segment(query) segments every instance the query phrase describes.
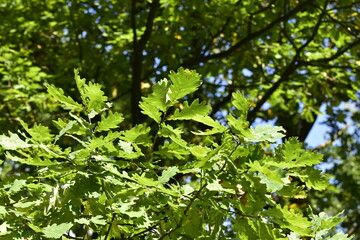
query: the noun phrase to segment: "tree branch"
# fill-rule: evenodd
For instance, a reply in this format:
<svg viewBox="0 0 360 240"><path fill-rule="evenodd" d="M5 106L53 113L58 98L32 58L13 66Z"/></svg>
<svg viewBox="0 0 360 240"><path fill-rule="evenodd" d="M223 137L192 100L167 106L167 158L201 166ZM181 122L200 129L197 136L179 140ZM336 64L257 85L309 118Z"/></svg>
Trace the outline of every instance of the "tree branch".
<svg viewBox="0 0 360 240"><path fill-rule="evenodd" d="M321 144L314 148L314 150L319 150L324 148L330 145L336 140L343 135L345 131L349 128L351 124L349 123L347 124L336 133L332 138L325 142Z"/></svg>
<svg viewBox="0 0 360 240"><path fill-rule="evenodd" d="M295 8L284 15L276 19L270 23L265 27L259 30L248 35L244 38L231 47L229 49L219 53L206 56L204 56L197 58L190 59L187 61L183 62L183 66L189 67L195 65L196 65L201 62L204 62L209 60L214 59L224 58L230 55L241 47L254 39L259 36L273 28L276 25L281 22L285 21L289 19L304 8L306 6L313 1L311 0L308 0L304 1Z"/></svg>
<svg viewBox="0 0 360 240"><path fill-rule="evenodd" d="M331 57L319 59L307 61L299 61L299 65L300 64L303 66L309 65L316 66L316 64L327 63L336 59L342 55L347 51L359 45L360 45L360 39L358 39L350 43L346 46L341 48L333 55Z"/></svg>
<svg viewBox="0 0 360 240"><path fill-rule="evenodd" d="M248 117L250 124L255 120L256 116L256 114L261 108L264 104L271 96L280 86L282 83L289 79L289 76L295 72L299 65L299 62L300 56L302 52L314 39L322 22L323 17L325 16L325 12L322 12L319 17L311 35L303 45L296 50L296 53L289 65L287 66L285 70L282 74L279 80L274 83L264 95L252 110L249 112ZM325 7L323 8L326 8L327 2L326 0Z"/></svg>
<svg viewBox="0 0 360 240"><path fill-rule="evenodd" d="M147 19L145 31L138 42L137 37L136 11L136 0L132 0L131 19L131 25L133 33L133 48L132 71L131 99L131 106L133 122L134 125L141 123L143 118L141 112L139 105L141 98L141 85L143 62L143 52L151 36L153 28L154 21L156 16L156 12L160 5L159 0L153 0Z"/></svg>

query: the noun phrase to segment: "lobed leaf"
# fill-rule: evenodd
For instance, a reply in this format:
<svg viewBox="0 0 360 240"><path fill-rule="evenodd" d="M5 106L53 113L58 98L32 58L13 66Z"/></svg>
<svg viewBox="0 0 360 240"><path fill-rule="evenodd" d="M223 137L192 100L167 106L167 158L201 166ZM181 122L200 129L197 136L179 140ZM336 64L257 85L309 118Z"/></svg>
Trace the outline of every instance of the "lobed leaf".
<svg viewBox="0 0 360 240"><path fill-rule="evenodd" d="M275 151L276 152L275 156L278 162L273 164L279 167L290 168L299 167L310 166L318 164L322 161L322 155L318 153L312 152L311 150L307 150L307 151L303 148L303 144L299 142L296 138L291 138L286 140L284 144L277 147Z"/></svg>
<svg viewBox="0 0 360 240"><path fill-rule="evenodd" d="M264 125L266 126L256 126L255 128L251 128L251 133L247 136L249 137L245 137L245 140L249 142L261 142L266 141L271 143L276 142L276 140L286 136L282 133L286 131L283 127L275 126L273 127L269 125Z"/></svg>
<svg viewBox="0 0 360 240"><path fill-rule="evenodd" d="M20 137L16 134L9 132L9 137L4 135L0 135L0 145L6 150L15 150L21 148L28 148L32 146L32 144L29 144L27 140L23 141L25 140L20 139Z"/></svg>
<svg viewBox="0 0 360 240"><path fill-rule="evenodd" d="M63 104L63 108L68 110L75 111L81 111L83 108L84 107L80 104L74 101L71 97L67 96L64 95L64 91L60 88L57 88L53 85L48 85L47 87L48 93L58 101L62 103Z"/></svg>
<svg viewBox="0 0 360 240"><path fill-rule="evenodd" d="M48 226L42 231L44 236L47 238L58 238L62 237L62 235L68 232L73 225L73 223L63 223L59 224L53 224Z"/></svg>
<svg viewBox="0 0 360 240"><path fill-rule="evenodd" d="M311 231L310 227L312 226L312 223L306 218L290 209L286 206L282 208L280 205L276 205L276 207L266 210L265 213L266 216L272 217L272 221L278 224L283 228L287 228L297 233L299 233L303 235L310 235L312 231Z"/></svg>
<svg viewBox="0 0 360 240"><path fill-rule="evenodd" d="M168 120L190 120L194 118L194 117L198 115L202 116L206 116L210 111L212 109L208 106L207 106L205 102L199 103L199 99L195 99L191 104L190 106L187 101L185 101L181 110L181 112L178 108L173 115L168 118Z"/></svg>
<svg viewBox="0 0 360 240"><path fill-rule="evenodd" d="M248 111L250 107L250 105L245 97L239 92L235 92L233 93L232 94L232 105L234 105L238 111L238 117L243 120L246 120Z"/></svg>
<svg viewBox="0 0 360 240"><path fill-rule="evenodd" d="M170 167L163 171L161 176L158 179L159 182L163 184L168 182L170 179L171 178L179 171L178 167L174 166L173 166L171 167Z"/></svg>
<svg viewBox="0 0 360 240"><path fill-rule="evenodd" d="M87 85L85 79L81 79L79 75L79 71L75 68L74 72L76 84L78 89L80 93L83 104L87 107L87 112L89 112L93 111L100 112L103 108L107 107L106 106L105 102L107 101L107 97L105 96L103 91L101 90L101 86L102 85L90 82Z"/></svg>
<svg viewBox="0 0 360 240"><path fill-rule="evenodd" d="M193 71L180 67L177 72L175 72L171 71L169 75L172 84L170 86L170 91L167 92L167 98L171 103L172 104L176 104L179 99L184 97L189 94L195 92L197 89L201 84L200 75L194 71Z"/></svg>
<svg viewBox="0 0 360 240"><path fill-rule="evenodd" d="M123 115L120 113L114 112L116 113L109 112L107 117L101 116L101 120L98 124L96 131L100 132L103 131L107 131L111 129L118 128L120 123L124 120Z"/></svg>
<svg viewBox="0 0 360 240"><path fill-rule="evenodd" d="M170 83L167 79L163 79L155 84L152 88L153 92L146 97L142 97L142 100L139 104L140 108L142 109L142 113L150 117L156 121L158 123L160 123L161 119L161 112L166 112L166 111L170 105L169 103L166 99L166 95L169 90Z"/></svg>

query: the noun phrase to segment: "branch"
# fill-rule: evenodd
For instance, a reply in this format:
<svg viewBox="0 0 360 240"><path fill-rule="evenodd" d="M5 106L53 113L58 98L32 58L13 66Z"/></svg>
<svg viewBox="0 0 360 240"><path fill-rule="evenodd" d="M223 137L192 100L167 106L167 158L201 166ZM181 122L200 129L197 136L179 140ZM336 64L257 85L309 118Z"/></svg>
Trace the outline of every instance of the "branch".
<svg viewBox="0 0 360 240"><path fill-rule="evenodd" d="M349 123L347 124L336 133L332 138L325 142L321 144L314 148L314 150L319 150L324 148L330 145L336 140L343 135L345 131L349 128L351 124Z"/></svg>
<svg viewBox="0 0 360 240"><path fill-rule="evenodd" d="M170 235L173 232L180 228L182 225L184 218L187 214L187 213L190 209L190 208L195 200L200 196L200 194L202 191L207 185L207 183L203 185L190 200L190 201L183 213L183 215L180 220L175 227L170 230L161 236L159 239L160 240L164 239L165 237Z"/></svg>
<svg viewBox="0 0 360 240"><path fill-rule="evenodd" d="M151 36L153 28L154 21L156 16L156 12L160 5L160 4L159 0L153 0L152 2L150 11L147 18L146 27L145 31L141 37L141 38L138 43L138 47L141 49L144 49L147 43Z"/></svg>
<svg viewBox="0 0 360 240"><path fill-rule="evenodd" d="M299 61L299 63L303 66L309 65L316 66L321 63L327 63L336 59L342 55L347 51L358 45L360 45L360 38L359 38L346 46L341 48L333 55L331 57L319 59L307 61Z"/></svg>
<svg viewBox="0 0 360 240"><path fill-rule="evenodd" d="M159 225L159 222L157 222L157 223L151 226L140 232L133 235L131 235L127 238L125 239L134 239L134 238L142 235L147 232L149 232L154 229ZM163 217L165 218L160 219L160 221L163 221L167 219L167 217Z"/></svg>
<svg viewBox="0 0 360 240"><path fill-rule="evenodd" d="M259 36L273 28L277 24L287 20L300 11L307 5L312 2L314 1L310 0L307 0L305 1L304 1L291 11L290 11L286 14L276 19L270 23L265 27L253 33L249 34L244 38L231 47L229 49L219 53L206 56L203 56L199 58L193 59L188 59L190 60L184 62L183 65L188 67L191 66L198 64L198 63L207 61L213 59L223 58L228 56L237 50L244 45L251 41L255 38Z"/></svg>
<svg viewBox="0 0 360 240"><path fill-rule="evenodd" d="M78 56L80 60L80 63L83 59L82 42L79 37L79 34L82 32L78 30L77 22L74 16L74 14L70 6L68 5L67 7L69 11L70 19L73 26L75 35L75 39L78 45ZM79 10L78 4L76 0L74 6L78 8L75 10Z"/></svg>
<svg viewBox="0 0 360 240"><path fill-rule="evenodd" d="M289 76L295 72L299 65L299 62L300 56L302 52L314 39L322 22L323 17L325 16L325 12L322 12L318 19L318 20L314 27L313 31L311 35L303 45L296 50L296 53L289 65L288 65L278 81L273 84L256 105L253 109L249 112L248 117L250 124L255 120L256 114L261 108L264 104L280 86L282 83L289 79ZM326 8L327 2L329 1L326 1L324 8Z"/></svg>
<svg viewBox="0 0 360 240"><path fill-rule="evenodd" d="M343 29L351 35L357 38L359 36L355 34L354 34L349 27L342 22L338 20L326 12L327 17L328 17L336 23L340 25L342 28L343 26Z"/></svg>
<svg viewBox="0 0 360 240"><path fill-rule="evenodd" d="M133 33L133 48L132 71L131 99L131 106L133 121L134 125L142 122L142 116L141 111L139 105L141 98L141 85L143 62L143 52L151 36L153 28L154 21L156 16L156 11L160 5L159 0L152 0L150 11L147 17L146 28L144 32L139 41L137 39L136 9L136 0L132 0L131 19L131 25Z"/></svg>
<svg viewBox="0 0 360 240"><path fill-rule="evenodd" d="M250 13L247 29L248 34L249 36L252 32L252 21L254 16L267 10L272 7L273 3L274 5L276 1L279 1L277 0L272 0L272 1L268 3L266 7L260 9L252 13Z"/></svg>

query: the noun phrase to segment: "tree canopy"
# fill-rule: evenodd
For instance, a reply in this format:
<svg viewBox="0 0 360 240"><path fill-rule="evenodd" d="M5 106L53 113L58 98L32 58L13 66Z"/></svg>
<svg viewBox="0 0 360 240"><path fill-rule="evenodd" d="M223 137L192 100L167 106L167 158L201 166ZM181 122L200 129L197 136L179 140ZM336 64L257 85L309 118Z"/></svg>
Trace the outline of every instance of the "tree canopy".
<svg viewBox="0 0 360 240"><path fill-rule="evenodd" d="M11 239L33 236L52 238L67 237L95 238L144 239L196 238L221 239L227 238L252 239L298 239L303 236L319 239L326 235L331 239L346 239L345 235L335 235L335 226L341 222L343 229L352 237L360 238L359 191L359 134L356 130L359 124L360 6L356 0L333 1L329 0L270 0L262 1L208 0L204 1L158 0L147 1L83 0L12 1L0 0L0 70L1 88L0 123L1 185L0 216L3 221L0 234ZM322 111L327 116L328 141L313 150L305 150L302 145ZM276 147L270 144L282 137L283 143ZM256 126L261 122L272 122L275 126ZM318 164L332 175L322 175Z"/></svg>

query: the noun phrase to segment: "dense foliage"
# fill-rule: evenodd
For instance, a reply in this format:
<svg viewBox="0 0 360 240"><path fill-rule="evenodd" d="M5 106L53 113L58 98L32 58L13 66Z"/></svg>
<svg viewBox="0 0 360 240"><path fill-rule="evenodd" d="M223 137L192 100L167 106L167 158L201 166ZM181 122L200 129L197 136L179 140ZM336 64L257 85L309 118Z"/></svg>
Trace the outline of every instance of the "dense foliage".
<svg viewBox="0 0 360 240"><path fill-rule="evenodd" d="M215 234L236 234L234 222L238 215L232 194L245 201L238 193L247 192L233 187L238 184L244 188L254 185L260 188L251 194L262 196L258 207L265 202L263 212L255 212L265 219L274 218L268 213L280 207L303 215L315 226L314 219L334 216L344 211L341 226L351 237L360 238L360 205L359 154L360 144L359 131L360 7L357 0L266 0L262 1L248 0L168 0L45 0L0 0L0 106L1 164L0 179L2 204L11 204L1 209L1 233L6 234L21 226L19 234L46 234L45 229L60 222L31 222L54 218L53 212L75 221L65 221L57 230L67 230L72 227L72 231L80 236L83 226L102 232L111 229L109 222L119 227L125 239L134 225L147 231L147 236L154 234L183 234L180 225L191 227L190 216L206 222L200 224L206 228L198 235ZM142 185L135 179L133 189L140 186L158 193L160 184L167 192L159 192L159 199L171 190L178 194L167 196L173 201L177 201L178 210L164 204L167 198L155 206L163 206L177 222L173 225L154 210L146 211L150 228L138 223L140 217L126 215L121 225L116 225L119 213L115 212L114 220L106 218L115 208L91 214L86 208L93 197L84 196L116 185L110 192L127 187L130 179L124 180L124 185L110 184L104 177L106 171L116 179L124 179L123 171L159 182L156 186ZM314 150L323 154L323 163L316 166L328 171L331 184L325 188L310 185L306 177L319 172L311 167L321 161L318 155L298 150L300 155L312 154L315 159L305 166L287 167L274 164L288 147L299 149L300 143L306 140L311 130L319 126L316 122L320 113L325 113L328 130L323 143ZM193 69L202 76L202 82L178 96L172 95L176 84L175 73L179 67ZM64 184L79 170L79 184L89 178L88 172L100 173L93 178L95 190L80 189L77 199L59 197L77 183ZM193 167L185 164L194 163L213 150L221 158L218 162L226 161L224 169L217 169L218 164ZM273 219L261 226L267 229L273 223L276 236L299 233L299 229L291 229ZM196 211L204 210L219 212L219 219L228 227L213 228L214 213L205 217ZM307 199L302 191L286 195L280 188L294 187L309 189ZM267 143L280 135L279 131L286 135L282 139L285 144L275 148ZM241 179L231 182L230 177L244 172L258 180ZM96 143L88 154L86 149L93 139L107 140L109 145L102 147L103 142ZM132 199L133 203L126 211L141 212L138 199ZM220 204L224 199L226 210L208 209L210 204ZM259 229L261 222L256 217L247 229ZM74 82L74 69L78 69L89 82L85 83L76 75ZM253 127L263 122L268 122L281 128ZM94 151L115 161L93 159ZM133 158L120 163L116 151ZM224 190L210 190L207 186L217 182ZM119 171L119 176L103 168L109 164ZM202 186L199 196L206 197L202 206L195 196ZM149 165L126 165L132 162L142 162L146 158ZM103 208L120 202L109 203L102 194ZM231 167L231 161L235 166L226 179L224 170ZM131 135L142 133L144 138L128 140ZM276 179L266 180L265 167ZM94 221L89 217L78 220L81 212L87 216L98 216ZM154 195L143 206L146 210L155 199ZM69 201L62 211L57 211L62 201ZM168 169L166 181L158 179ZM26 207L13 206L18 202L30 205ZM181 73L189 70L179 70L179 81L184 81ZM188 184L194 191L187 193L184 189ZM164 89L172 89L162 100ZM314 226L313 231L299 234L310 235L317 231ZM52 165L39 167L41 161ZM233 159L245 159L243 165ZM174 213L186 213L182 218ZM283 176L290 176L287 183ZM159 221L153 219L156 212ZM335 235L334 228L328 234ZM245 128L237 129L240 123ZM244 103L243 96L250 105ZM64 177L58 175L63 170ZM188 118L195 113L197 117ZM100 178L105 182L103 187Z"/></svg>
<svg viewBox="0 0 360 240"><path fill-rule="evenodd" d="M24 130L0 136L0 144L5 151L6 160L38 167L32 173L8 178L1 186L1 202L0 213L4 222L1 226L2 239L36 239L40 237L52 238L145 239L224 239L228 237L242 239L299 239L303 236L309 236L313 239L349 239L343 234L325 238L325 234L343 219L339 217L329 217L323 212L316 216L309 207L307 216L284 204L289 199L305 199L309 189L324 190L328 184L326 177L312 167L323 159L320 154L304 150L298 139L292 138L273 150L263 150L261 142L272 142L283 136L281 127L261 126L249 128L246 120L249 104L240 92L232 93L233 113L226 116L228 128L207 115L212 110L207 104L196 99L191 102L180 100L200 87L200 77L197 73L180 68L177 73L172 72L167 79L163 79L153 86L153 92L140 102L141 111L157 124L139 124L129 129L119 127L124 120L123 114L109 110L111 105L98 84L88 83L75 72L75 80L81 99L80 103L65 95L62 89L49 84L48 91L69 113L53 122L59 131L53 132L47 127L36 123L32 128L20 120ZM184 139L183 133L188 130L189 121L201 122L204 126L204 131L193 131L185 135L193 140Z"/></svg>

